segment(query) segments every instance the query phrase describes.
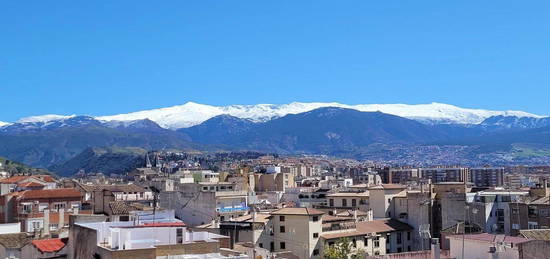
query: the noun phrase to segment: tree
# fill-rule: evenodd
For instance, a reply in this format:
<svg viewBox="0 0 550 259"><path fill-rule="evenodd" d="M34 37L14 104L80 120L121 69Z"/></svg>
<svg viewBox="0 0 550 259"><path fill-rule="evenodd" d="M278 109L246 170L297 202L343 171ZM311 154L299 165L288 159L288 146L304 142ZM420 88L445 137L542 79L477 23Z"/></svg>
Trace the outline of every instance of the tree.
<svg viewBox="0 0 550 259"><path fill-rule="evenodd" d="M324 249L323 254L323 259L338 259L361 258L365 258L365 253L361 250L356 250L354 251L352 242L347 238L340 238L335 244Z"/></svg>

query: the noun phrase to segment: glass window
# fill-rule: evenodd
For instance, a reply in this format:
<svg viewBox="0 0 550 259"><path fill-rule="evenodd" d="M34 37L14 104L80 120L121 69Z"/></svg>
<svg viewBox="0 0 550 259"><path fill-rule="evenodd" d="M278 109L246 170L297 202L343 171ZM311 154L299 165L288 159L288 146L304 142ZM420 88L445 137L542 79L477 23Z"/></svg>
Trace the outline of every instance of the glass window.
<svg viewBox="0 0 550 259"><path fill-rule="evenodd" d="M280 233L285 233L285 229L286 231L285 227L286 226L280 226Z"/></svg>
<svg viewBox="0 0 550 259"><path fill-rule="evenodd" d="M356 207L357 205L356 199L352 199L352 207Z"/></svg>
<svg viewBox="0 0 550 259"><path fill-rule="evenodd" d="M177 238L176 242L181 244L182 242L183 244L183 229L181 228L177 228L176 231L176 240Z"/></svg>
<svg viewBox="0 0 550 259"><path fill-rule="evenodd" d="M397 233L397 242L396 240L397 244L401 244L402 242L402 233Z"/></svg>
<svg viewBox="0 0 550 259"><path fill-rule="evenodd" d="M283 222L285 221L285 216L280 216L279 219L282 223Z"/></svg>
<svg viewBox="0 0 550 259"><path fill-rule="evenodd" d="M284 242L280 242L280 249L286 249L286 243Z"/></svg>

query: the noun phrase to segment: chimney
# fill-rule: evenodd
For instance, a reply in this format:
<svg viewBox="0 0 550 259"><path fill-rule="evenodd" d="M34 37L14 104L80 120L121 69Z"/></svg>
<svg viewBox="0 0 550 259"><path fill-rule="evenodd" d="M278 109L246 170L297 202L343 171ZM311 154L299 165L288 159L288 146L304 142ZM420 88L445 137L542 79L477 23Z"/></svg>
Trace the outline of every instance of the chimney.
<svg viewBox="0 0 550 259"><path fill-rule="evenodd" d="M58 231L59 232L61 232L61 230L63 227L65 222L64 221L65 210L62 208L60 208L58 213L59 213Z"/></svg>
<svg viewBox="0 0 550 259"><path fill-rule="evenodd" d="M432 238L431 241L431 259L440 259L441 253L440 254L440 249L439 238Z"/></svg>
<svg viewBox="0 0 550 259"><path fill-rule="evenodd" d="M42 235L45 236L49 235L50 223L50 210L48 209L44 209L43 214L44 214L43 219L43 230Z"/></svg>

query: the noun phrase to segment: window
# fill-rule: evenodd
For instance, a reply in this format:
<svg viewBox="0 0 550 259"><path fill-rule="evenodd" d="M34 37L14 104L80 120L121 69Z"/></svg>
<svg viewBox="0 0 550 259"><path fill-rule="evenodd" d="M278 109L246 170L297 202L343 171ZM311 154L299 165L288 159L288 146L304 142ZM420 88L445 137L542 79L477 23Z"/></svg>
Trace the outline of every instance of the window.
<svg viewBox="0 0 550 259"><path fill-rule="evenodd" d="M127 215L122 215L119 217L119 221L122 221L120 222L125 221L129 221L129 216Z"/></svg>
<svg viewBox="0 0 550 259"><path fill-rule="evenodd" d="M314 249L313 252L313 256L315 256L319 255L319 250L318 249Z"/></svg>
<svg viewBox="0 0 550 259"><path fill-rule="evenodd" d="M182 242L183 244L183 229L181 228L177 228L176 231L176 242L181 244Z"/></svg>
<svg viewBox="0 0 550 259"><path fill-rule="evenodd" d="M347 207L347 199L342 199L342 205L343 207Z"/></svg>
<svg viewBox="0 0 550 259"><path fill-rule="evenodd" d="M407 246L407 251L411 251L411 246L409 246L411 245Z"/></svg>
<svg viewBox="0 0 550 259"><path fill-rule="evenodd" d="M58 228L58 224L50 224L50 230L57 230Z"/></svg>
<svg viewBox="0 0 550 259"><path fill-rule="evenodd" d="M65 207L65 203L58 203L54 204L54 210L57 211L60 209L64 209Z"/></svg>
<svg viewBox="0 0 550 259"><path fill-rule="evenodd" d="M280 233L285 233L285 226L280 226Z"/></svg>
<svg viewBox="0 0 550 259"><path fill-rule="evenodd" d="M32 203L26 203L22 204L22 213L30 213L32 210Z"/></svg>
<svg viewBox="0 0 550 259"><path fill-rule="evenodd" d="M531 217L536 217L538 215L537 211L537 207L535 206L528 206L528 216Z"/></svg>
<svg viewBox="0 0 550 259"><path fill-rule="evenodd" d="M512 214L519 214L519 209L517 208L512 208Z"/></svg>
<svg viewBox="0 0 550 259"><path fill-rule="evenodd" d="M36 230L41 228L40 226L40 222L36 221L35 220L32 224L33 230Z"/></svg>
<svg viewBox="0 0 550 259"><path fill-rule="evenodd" d="M274 250L274 242L270 242L270 251L273 252Z"/></svg>
<svg viewBox="0 0 550 259"><path fill-rule="evenodd" d="M402 252L402 248L400 247L397 248L397 253L401 253Z"/></svg>
<svg viewBox="0 0 550 259"><path fill-rule="evenodd" d="M329 241L328 246L333 246L334 244L334 242L330 242Z"/></svg>
<svg viewBox="0 0 550 259"><path fill-rule="evenodd" d="M286 243L284 242L280 242L280 249L286 249Z"/></svg>
<svg viewBox="0 0 550 259"><path fill-rule="evenodd" d="M407 240L410 241L411 239L411 232L407 232Z"/></svg>
<svg viewBox="0 0 550 259"><path fill-rule="evenodd" d="M313 222L317 222L319 219L319 217L317 216L313 216L312 219Z"/></svg>
<svg viewBox="0 0 550 259"><path fill-rule="evenodd" d="M352 207L356 207L357 206L357 202L356 199L352 199Z"/></svg>
<svg viewBox="0 0 550 259"><path fill-rule="evenodd" d="M396 240L397 244L401 244L402 242L402 233L397 233L397 242Z"/></svg>
<svg viewBox="0 0 550 259"><path fill-rule="evenodd" d="M528 229L538 229L539 227L538 228L538 223L536 222L528 222Z"/></svg>
<svg viewBox="0 0 550 259"><path fill-rule="evenodd" d="M262 248L263 248L263 243L259 243L259 247Z"/></svg>
<svg viewBox="0 0 550 259"><path fill-rule="evenodd" d="M355 238L353 238L352 241L353 247L356 248L357 246L357 242Z"/></svg>
<svg viewBox="0 0 550 259"><path fill-rule="evenodd" d="M284 222L285 220L285 216L280 216L279 219L279 221Z"/></svg>
<svg viewBox="0 0 550 259"><path fill-rule="evenodd" d="M334 207L334 199L329 199L329 205L330 207Z"/></svg>
<svg viewBox="0 0 550 259"><path fill-rule="evenodd" d="M380 247L379 237L377 235L374 239L374 247L378 248L379 247Z"/></svg>
<svg viewBox="0 0 550 259"><path fill-rule="evenodd" d="M313 238L318 238L319 237L319 233L313 233Z"/></svg>

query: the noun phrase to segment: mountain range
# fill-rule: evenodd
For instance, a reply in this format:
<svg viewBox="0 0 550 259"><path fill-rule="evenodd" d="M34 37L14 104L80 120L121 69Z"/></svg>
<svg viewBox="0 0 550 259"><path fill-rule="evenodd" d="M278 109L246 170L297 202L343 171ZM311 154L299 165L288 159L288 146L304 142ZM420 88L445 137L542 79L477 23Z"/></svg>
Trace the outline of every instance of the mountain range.
<svg viewBox="0 0 550 259"><path fill-rule="evenodd" d="M146 150L174 149L199 151L240 150L250 150L288 154L321 154L378 160L388 160L407 163L416 159L426 163L451 163L455 156L462 163L485 161L503 163L550 163L547 153L550 148L550 118L519 111L493 111L461 108L450 105L437 103L418 105L393 104L349 105L334 103L294 103L282 105L236 105L219 107L192 103L187 103L181 106L110 116L46 115L23 118L16 122L0 126L0 156L65 174L75 173L79 168L107 172L116 172L135 166L136 156ZM435 155L420 153L430 149L418 147L440 147ZM128 162L116 166L115 159ZM99 163L108 164L107 168L94 165Z"/></svg>
<svg viewBox="0 0 550 259"><path fill-rule="evenodd" d="M186 128L197 125L213 117L224 114L256 122L264 122L287 115L302 113L325 107L334 107L350 109L366 112L381 112L411 119L427 123L468 124L478 124L493 116L509 116L521 118L541 118L545 117L521 111L497 111L478 109L467 109L447 104L437 103L409 105L405 104L366 104L350 105L338 103L322 103L318 102L310 103L295 102L288 104L268 104L246 105L215 106L188 102L182 105L115 115L94 117L100 121L130 121L148 119L155 122L163 128L172 129ZM51 115L45 115L28 117L20 119L17 123L31 123L56 121L74 117L75 115Z"/></svg>

